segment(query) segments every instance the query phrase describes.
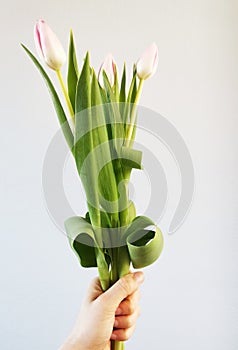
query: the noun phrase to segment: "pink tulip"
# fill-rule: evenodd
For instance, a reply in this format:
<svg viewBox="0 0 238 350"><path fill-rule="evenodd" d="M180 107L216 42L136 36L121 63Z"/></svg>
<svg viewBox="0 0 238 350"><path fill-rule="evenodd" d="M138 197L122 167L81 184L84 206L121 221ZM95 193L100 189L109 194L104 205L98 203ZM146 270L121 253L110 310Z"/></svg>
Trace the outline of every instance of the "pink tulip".
<svg viewBox="0 0 238 350"><path fill-rule="evenodd" d="M65 62L66 60L66 55L64 50L59 40L55 34L47 24L44 20L38 20L34 28L34 35L36 47L38 53L44 60L49 67L54 70L58 71Z"/></svg>
<svg viewBox="0 0 238 350"><path fill-rule="evenodd" d="M106 57L99 70L98 78L99 82L102 87L104 86L103 73L104 70L112 87L113 86L115 82L116 66L114 59L111 53L109 53Z"/></svg>
<svg viewBox="0 0 238 350"><path fill-rule="evenodd" d="M139 78L144 80L148 78L154 74L157 68L158 64L158 49L155 43L152 44L152 45L147 48L141 56L137 63L137 75Z"/></svg>

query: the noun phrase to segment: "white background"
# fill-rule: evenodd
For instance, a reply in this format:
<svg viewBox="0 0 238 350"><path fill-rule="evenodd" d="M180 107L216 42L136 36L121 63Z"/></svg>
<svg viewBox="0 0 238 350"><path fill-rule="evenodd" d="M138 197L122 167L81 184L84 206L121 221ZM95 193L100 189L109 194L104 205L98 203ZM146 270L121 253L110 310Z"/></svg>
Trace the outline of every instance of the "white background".
<svg viewBox="0 0 238 350"><path fill-rule="evenodd" d="M238 3L234 0L198 0L96 1L6 1L1 7L1 72L1 117L0 138L1 160L1 199L0 274L1 278L0 301L0 348L6 350L46 350L57 349L70 330L88 284L96 270L82 270L70 249L66 238L57 228L48 215L42 194L41 175L43 161L49 142L59 128L51 101L40 76L21 49L19 43L23 42L34 50L33 27L36 19L44 17L67 47L69 28L74 29L80 60L88 48L91 52L92 64L97 68L108 51L112 51L120 68L125 60L131 65L146 46L155 41L159 48L159 69L157 74L145 84L141 104L159 112L175 125L187 144L194 163L196 179L196 191L192 208L183 226L171 237L166 232L175 209L179 191L179 179L167 150L162 151L165 164L169 188L168 210L160 224L165 236L165 249L159 261L145 270L146 280L142 289L142 314L133 339L128 342L127 349L176 350L232 350L238 347L238 290L237 265L238 261L237 216L237 172L238 52ZM79 195L77 211L82 214L84 198Z"/></svg>

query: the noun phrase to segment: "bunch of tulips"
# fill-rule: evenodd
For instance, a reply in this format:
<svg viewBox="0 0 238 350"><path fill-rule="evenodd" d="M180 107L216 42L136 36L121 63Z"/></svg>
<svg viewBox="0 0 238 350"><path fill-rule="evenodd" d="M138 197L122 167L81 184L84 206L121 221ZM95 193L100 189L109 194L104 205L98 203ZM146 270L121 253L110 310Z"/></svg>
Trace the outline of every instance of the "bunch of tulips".
<svg viewBox="0 0 238 350"><path fill-rule="evenodd" d="M66 59L66 54L59 40L44 20L39 20L36 24L34 30L35 42L38 53L47 66L56 72L65 100L68 111L66 111L54 86L48 74L38 60L29 49L22 45L43 77L50 92L62 130L76 164L77 170L83 185L86 194L88 211L84 217L76 216L69 218L65 221L65 227L70 244L83 267L98 267L102 289L106 290L121 277L129 272L131 262L134 268L141 268L151 264L159 257L163 247L163 237L161 231L150 218L143 216L137 216L134 202L130 199L128 186L132 169L142 169L142 152L133 148L136 131L136 124L138 116L137 107L142 89L143 82L155 73L158 63L158 49L154 43L144 52L133 68L132 76L128 85L127 78L127 71L125 63L120 79L114 58L111 54L107 55L97 74L90 64L89 52L86 53L82 66L79 69L73 33L70 31L68 54L67 87L60 70ZM116 342L112 344L113 349L123 349L125 345Z"/></svg>

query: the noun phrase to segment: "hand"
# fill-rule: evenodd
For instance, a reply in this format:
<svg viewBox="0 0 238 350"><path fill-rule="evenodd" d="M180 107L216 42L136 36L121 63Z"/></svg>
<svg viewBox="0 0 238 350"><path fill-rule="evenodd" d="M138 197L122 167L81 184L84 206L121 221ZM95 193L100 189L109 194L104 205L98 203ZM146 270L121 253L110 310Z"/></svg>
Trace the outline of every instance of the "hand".
<svg viewBox="0 0 238 350"><path fill-rule="evenodd" d="M59 350L110 350L110 340L126 341L130 338L134 330L137 319L140 313L140 309L138 304L139 300L139 287L144 280L144 276L142 272L130 273L119 280L109 289L103 293L98 278L94 280L91 285L84 301L77 320L71 334Z"/></svg>

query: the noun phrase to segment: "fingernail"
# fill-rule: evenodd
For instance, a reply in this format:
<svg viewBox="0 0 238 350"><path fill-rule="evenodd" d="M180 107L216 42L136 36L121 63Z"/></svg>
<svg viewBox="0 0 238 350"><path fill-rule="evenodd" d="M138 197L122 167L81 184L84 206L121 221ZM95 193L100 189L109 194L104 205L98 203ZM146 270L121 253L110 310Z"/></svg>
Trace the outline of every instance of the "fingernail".
<svg viewBox="0 0 238 350"><path fill-rule="evenodd" d="M111 340L116 340L117 338L118 337L114 334L111 335Z"/></svg>
<svg viewBox="0 0 238 350"><path fill-rule="evenodd" d="M142 283L144 280L144 276L143 272L135 272L134 274L134 278L135 278L137 282Z"/></svg>
<svg viewBox="0 0 238 350"><path fill-rule="evenodd" d="M116 329L119 323L118 320L115 320L114 322L114 326Z"/></svg>

